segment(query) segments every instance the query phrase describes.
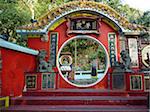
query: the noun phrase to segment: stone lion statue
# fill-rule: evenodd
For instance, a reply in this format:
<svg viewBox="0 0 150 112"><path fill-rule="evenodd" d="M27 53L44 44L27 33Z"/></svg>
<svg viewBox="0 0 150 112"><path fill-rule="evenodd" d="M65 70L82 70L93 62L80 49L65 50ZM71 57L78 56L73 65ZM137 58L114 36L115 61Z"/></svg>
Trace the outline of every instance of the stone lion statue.
<svg viewBox="0 0 150 112"><path fill-rule="evenodd" d="M127 51L123 50L123 52L122 50L120 54L121 56L122 62L122 66L125 71L127 71L131 70L131 59Z"/></svg>
<svg viewBox="0 0 150 112"><path fill-rule="evenodd" d="M52 65L50 60L46 61L45 59L47 54L46 51L47 50L40 50L38 57L38 71L41 72L52 72Z"/></svg>

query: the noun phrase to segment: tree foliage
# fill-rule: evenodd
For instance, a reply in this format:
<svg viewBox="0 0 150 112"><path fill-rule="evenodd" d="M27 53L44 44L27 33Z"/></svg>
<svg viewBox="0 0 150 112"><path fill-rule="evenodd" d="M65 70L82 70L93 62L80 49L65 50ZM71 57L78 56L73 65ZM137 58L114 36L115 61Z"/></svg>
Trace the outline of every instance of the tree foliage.
<svg viewBox="0 0 150 112"><path fill-rule="evenodd" d="M92 65L93 60L97 60L97 62L101 64L101 69L104 69L106 61L105 59L106 55L103 47L96 41L92 39L78 38L76 39L74 39L70 41L66 44L65 45L61 51L61 53L65 53L67 52L71 53L71 57L73 58L73 65L77 70L81 69L79 70L90 70ZM76 66L75 64L76 62ZM100 67L99 68L100 70Z"/></svg>
<svg viewBox="0 0 150 112"><path fill-rule="evenodd" d="M70 1L76 1L74 0L0 0L0 35L6 35L11 38L9 40L15 43L21 44L20 43L20 41L24 41L24 38L20 38L16 33L16 29L19 25L20 26L30 23L30 19L31 19L33 14L32 9L34 10L34 17L35 19L38 18L46 12L51 8ZM108 5L113 8L123 16L127 18L130 22L139 24L143 25L147 27L150 27L150 11L144 12L144 13L140 11L133 8L130 8L129 5L125 4L126 5L122 4L121 0L94 0L92 1L101 2Z"/></svg>
<svg viewBox="0 0 150 112"><path fill-rule="evenodd" d="M21 25L26 24L26 21L30 20L29 19L29 13L27 12L19 6L17 0L16 1L14 0L3 0L5 1L0 1L0 34L3 35L7 36L11 39L9 40L15 43L17 43L21 40L19 40L20 38L16 33L16 28ZM16 41L17 39L18 41L18 42Z"/></svg>
<svg viewBox="0 0 150 112"><path fill-rule="evenodd" d="M143 15L136 20L135 19L135 23L140 24L142 25L150 28L150 11L147 11L143 13Z"/></svg>

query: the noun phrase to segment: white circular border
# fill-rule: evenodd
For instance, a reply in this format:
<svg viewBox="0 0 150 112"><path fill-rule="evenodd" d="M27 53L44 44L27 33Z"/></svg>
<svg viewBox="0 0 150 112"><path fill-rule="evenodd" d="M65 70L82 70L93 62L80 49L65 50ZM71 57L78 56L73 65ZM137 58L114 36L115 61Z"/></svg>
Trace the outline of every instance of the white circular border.
<svg viewBox="0 0 150 112"><path fill-rule="evenodd" d="M142 50L142 60L143 64L147 67L150 67L150 65L145 62L144 58L143 58L146 50L148 49L149 50L148 48L150 48L150 45L145 46Z"/></svg>
<svg viewBox="0 0 150 112"><path fill-rule="evenodd" d="M109 56L107 51L105 47L100 41L93 37L88 35L80 35L72 37L63 43L63 44L60 48L57 55L57 66L59 73L65 81L69 83L69 84L74 86L77 87L90 87L95 85L101 81L105 76L108 70L109 66ZM105 50L106 58L106 66L105 71L102 77L100 78L94 83L86 85L78 85L71 82L67 79L66 79L62 73L61 72L59 64L59 59L60 53L63 47L70 41L76 38L82 38L80 39L85 38L87 38L85 39L90 38L92 40L94 40L98 42L103 48Z"/></svg>

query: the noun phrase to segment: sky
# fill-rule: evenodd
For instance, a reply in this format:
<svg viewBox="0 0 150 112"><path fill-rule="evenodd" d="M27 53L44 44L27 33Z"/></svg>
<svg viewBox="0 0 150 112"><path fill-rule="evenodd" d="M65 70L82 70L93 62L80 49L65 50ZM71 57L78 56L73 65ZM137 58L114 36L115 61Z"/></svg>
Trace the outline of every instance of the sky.
<svg viewBox="0 0 150 112"><path fill-rule="evenodd" d="M149 10L150 12L150 0L122 0L123 3L127 4L131 7L138 9L142 11L148 11Z"/></svg>

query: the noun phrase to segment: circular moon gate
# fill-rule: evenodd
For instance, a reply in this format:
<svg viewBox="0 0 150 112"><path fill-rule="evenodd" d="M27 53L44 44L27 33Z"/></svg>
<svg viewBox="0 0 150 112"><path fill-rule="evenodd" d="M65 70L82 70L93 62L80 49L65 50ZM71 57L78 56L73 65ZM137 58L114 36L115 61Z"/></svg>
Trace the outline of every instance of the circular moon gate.
<svg viewBox="0 0 150 112"><path fill-rule="evenodd" d="M109 64L108 63L108 53L106 49L102 43L98 40L93 37L85 35L81 35L83 36L76 36L70 39L69 39L65 42L64 43L59 50L57 57L57 67L61 76L62 76L65 81L74 86L79 87L89 87L95 85L103 79L107 72Z"/></svg>

